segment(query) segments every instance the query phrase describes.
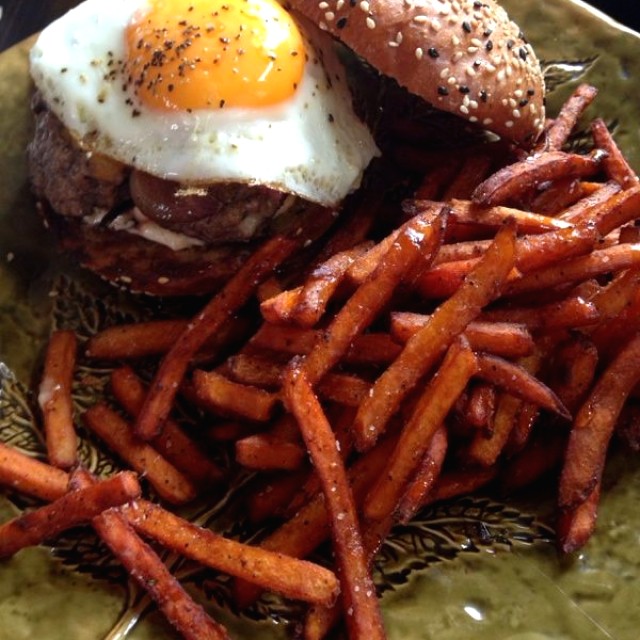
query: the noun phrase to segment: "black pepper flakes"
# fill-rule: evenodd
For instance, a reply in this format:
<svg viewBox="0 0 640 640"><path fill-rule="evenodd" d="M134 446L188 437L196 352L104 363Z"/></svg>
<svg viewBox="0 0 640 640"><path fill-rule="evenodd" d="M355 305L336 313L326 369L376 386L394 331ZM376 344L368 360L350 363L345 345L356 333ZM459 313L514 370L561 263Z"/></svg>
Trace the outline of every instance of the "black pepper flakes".
<svg viewBox="0 0 640 640"><path fill-rule="evenodd" d="M439 51L434 47L430 47L428 50L428 54L431 58L435 59L439 57L440 55Z"/></svg>

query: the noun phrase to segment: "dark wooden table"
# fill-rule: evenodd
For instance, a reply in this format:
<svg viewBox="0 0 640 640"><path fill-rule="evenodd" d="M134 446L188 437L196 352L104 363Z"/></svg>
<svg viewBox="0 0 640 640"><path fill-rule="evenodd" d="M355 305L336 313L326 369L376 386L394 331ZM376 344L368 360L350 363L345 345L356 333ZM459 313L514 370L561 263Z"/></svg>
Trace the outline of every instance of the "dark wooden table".
<svg viewBox="0 0 640 640"><path fill-rule="evenodd" d="M46 0L0 0L0 5L3 9L0 21L0 51L34 32L39 30L58 15L61 7L69 4L69 0L65 1ZM636 0L591 0L591 4L605 12L630 27L640 31L640 19Z"/></svg>

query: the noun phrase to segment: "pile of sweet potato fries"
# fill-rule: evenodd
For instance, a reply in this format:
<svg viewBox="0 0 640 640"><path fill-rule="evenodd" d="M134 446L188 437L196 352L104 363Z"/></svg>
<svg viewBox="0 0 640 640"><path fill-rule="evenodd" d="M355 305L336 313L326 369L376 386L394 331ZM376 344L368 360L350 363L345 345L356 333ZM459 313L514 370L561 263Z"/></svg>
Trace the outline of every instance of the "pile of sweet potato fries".
<svg viewBox="0 0 640 640"><path fill-rule="evenodd" d="M59 330L51 335L39 392L49 462L38 461L4 445L0 446L0 484L46 502L0 527L0 556L6 557L82 522L90 525L186 639L227 638L227 632L195 603L145 540L234 577L235 602L243 608L267 589L309 604L303 634L306 640L322 639L342 619L351 639L373 640L386 637L370 569L378 548L396 522L408 522L423 505L473 491L492 482L512 492L551 472L557 476L557 545L564 554L584 546L595 527L602 474L610 442L617 429L629 449L638 447L640 428L640 216L640 183L601 119L590 124L594 148L585 154L567 150L567 140L597 92L582 84L548 125L538 148L501 166L503 146L488 144L467 155L423 153L425 176L412 197L397 205L395 230L375 238L376 208L365 204L340 221L311 264L291 287L278 277L278 268L300 249L300 240L281 236L267 240L236 276L193 317L114 326L93 336L83 347L87 358L118 363L111 378L111 397L87 410L76 422L92 432L132 470L97 479L79 465L71 393L78 341L72 332ZM187 434L173 413L178 398L212 416L207 437L233 448L238 467L256 470L255 489L245 497L251 519L277 518L281 524L256 544L244 544L185 521L167 506L185 504L226 480L224 473ZM221 356L223 345L238 337L239 314L259 302L260 323L231 355ZM333 570L304 559L329 538L334 550ZM158 355L159 363L150 386L135 372L136 361ZM143 499L139 476L154 489L158 502Z"/></svg>

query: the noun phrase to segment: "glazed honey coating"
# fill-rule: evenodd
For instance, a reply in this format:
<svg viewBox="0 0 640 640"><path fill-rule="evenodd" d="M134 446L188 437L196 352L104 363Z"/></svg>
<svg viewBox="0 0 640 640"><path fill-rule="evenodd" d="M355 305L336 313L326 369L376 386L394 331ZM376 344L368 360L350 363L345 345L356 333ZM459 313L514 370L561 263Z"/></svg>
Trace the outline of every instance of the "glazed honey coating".
<svg viewBox="0 0 640 640"><path fill-rule="evenodd" d="M395 79L413 93L420 96L439 109L456 114L522 146L530 146L542 131L544 119L544 81L538 58L519 27L510 19L505 10L492 0L290 0L291 8L304 14L325 30L333 34L382 73Z"/></svg>

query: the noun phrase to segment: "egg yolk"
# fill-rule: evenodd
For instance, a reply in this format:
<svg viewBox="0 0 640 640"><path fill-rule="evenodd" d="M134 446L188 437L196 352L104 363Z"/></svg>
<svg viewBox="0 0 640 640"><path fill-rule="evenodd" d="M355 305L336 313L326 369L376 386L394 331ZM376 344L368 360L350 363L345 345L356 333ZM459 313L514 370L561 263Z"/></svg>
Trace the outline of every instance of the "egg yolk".
<svg viewBox="0 0 640 640"><path fill-rule="evenodd" d="M126 30L127 59L126 68L128 80L143 105L164 110L188 110L216 107L258 107L275 104L291 97L301 79L305 62L305 49L300 31L290 15L274 0L148 0L144 10L136 14Z"/></svg>

